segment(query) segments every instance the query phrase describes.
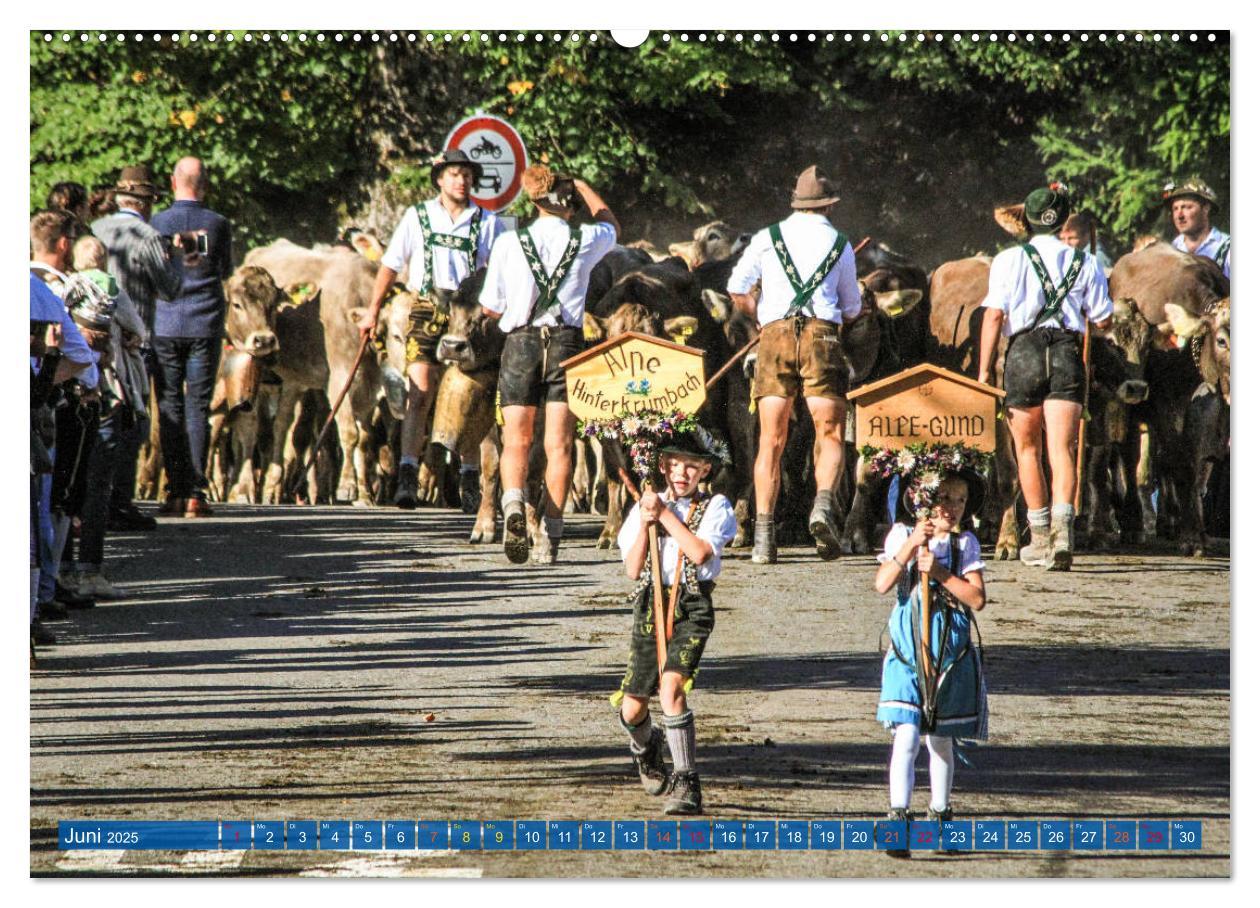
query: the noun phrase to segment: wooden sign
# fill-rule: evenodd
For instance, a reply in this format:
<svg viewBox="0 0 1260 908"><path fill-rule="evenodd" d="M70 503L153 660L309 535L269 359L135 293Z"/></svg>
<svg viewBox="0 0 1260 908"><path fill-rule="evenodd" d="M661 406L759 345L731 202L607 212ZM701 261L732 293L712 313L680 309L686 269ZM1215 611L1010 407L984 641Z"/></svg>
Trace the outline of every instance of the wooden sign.
<svg viewBox="0 0 1260 908"><path fill-rule="evenodd" d="M607 419L644 410L663 412L678 410L689 414L698 411L706 399L703 352L699 350L636 332L629 332L598 345L559 364L565 369L569 409L581 419Z"/></svg>
<svg viewBox="0 0 1260 908"><path fill-rule="evenodd" d="M1006 395L1004 391L934 365L922 364L849 392L847 397L856 403L856 445L897 449L916 443L964 444L988 452L995 451L997 403Z"/></svg>

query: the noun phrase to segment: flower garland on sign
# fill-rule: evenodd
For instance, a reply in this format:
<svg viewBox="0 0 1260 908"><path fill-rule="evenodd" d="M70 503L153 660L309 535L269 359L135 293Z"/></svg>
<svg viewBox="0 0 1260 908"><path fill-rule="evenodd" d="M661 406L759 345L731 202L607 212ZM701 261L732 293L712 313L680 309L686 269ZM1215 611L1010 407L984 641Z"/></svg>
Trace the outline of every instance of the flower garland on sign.
<svg viewBox="0 0 1260 908"><path fill-rule="evenodd" d="M864 446L860 452L874 474L884 479L901 476L906 485L907 497L918 520L930 515L942 480L951 473L967 471L982 475L988 471L993 455L963 444L915 443L902 448L879 448L869 445Z"/></svg>
<svg viewBox="0 0 1260 908"><path fill-rule="evenodd" d="M699 433L703 431L694 415L677 410L665 412L650 410L641 410L635 413L624 413L620 416L601 420L579 420L577 426L578 437L616 441L628 449L634 472L644 481L653 478L656 472L660 446L668 441L677 433Z"/></svg>

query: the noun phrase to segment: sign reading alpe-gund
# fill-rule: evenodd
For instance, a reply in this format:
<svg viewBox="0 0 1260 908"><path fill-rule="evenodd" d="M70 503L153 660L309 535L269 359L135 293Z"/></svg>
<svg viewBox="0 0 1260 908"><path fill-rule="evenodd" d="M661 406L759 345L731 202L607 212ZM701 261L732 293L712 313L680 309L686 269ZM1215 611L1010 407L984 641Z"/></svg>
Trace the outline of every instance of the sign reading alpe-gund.
<svg viewBox="0 0 1260 908"><path fill-rule="evenodd" d="M565 369L569 408L583 420L602 420L643 411L696 413L706 399L703 352L699 350L636 332L629 332L598 345L560 364Z"/></svg>
<svg viewBox="0 0 1260 908"><path fill-rule="evenodd" d="M859 449L868 444L877 448L900 448L917 443L963 444L989 453L995 449L997 404L1005 395L1004 391L934 365L922 364L877 382L852 390L847 396L856 403L856 444Z"/></svg>

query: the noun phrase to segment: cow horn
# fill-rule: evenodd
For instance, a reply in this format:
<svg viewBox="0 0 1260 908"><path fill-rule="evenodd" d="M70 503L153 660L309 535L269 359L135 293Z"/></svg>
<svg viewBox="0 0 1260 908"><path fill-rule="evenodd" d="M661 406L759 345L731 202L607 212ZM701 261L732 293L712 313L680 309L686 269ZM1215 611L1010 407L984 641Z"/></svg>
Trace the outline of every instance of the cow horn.
<svg viewBox="0 0 1260 908"><path fill-rule="evenodd" d="M875 302L879 309L891 318L897 318L904 315L914 308L922 300L923 292L917 289L904 289L874 293Z"/></svg>

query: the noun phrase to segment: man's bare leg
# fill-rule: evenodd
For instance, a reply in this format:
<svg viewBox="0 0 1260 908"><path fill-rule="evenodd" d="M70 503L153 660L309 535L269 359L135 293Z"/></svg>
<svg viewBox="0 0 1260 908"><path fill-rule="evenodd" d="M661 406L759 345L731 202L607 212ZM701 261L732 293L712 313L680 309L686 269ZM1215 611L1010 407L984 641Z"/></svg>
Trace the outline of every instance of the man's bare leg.
<svg viewBox="0 0 1260 908"><path fill-rule="evenodd" d="M843 433L845 418L845 401L836 399L809 396L806 401L815 425L815 466L816 496L809 520L809 528L816 541L816 549L823 560L833 560L841 554L839 530L835 514L835 488L844 463Z"/></svg>
<svg viewBox="0 0 1260 908"><path fill-rule="evenodd" d="M500 471L504 520L504 551L512 563L524 563L528 558L529 541L525 515L525 493L528 470L528 455L533 436L536 407L509 405L502 408L504 417L502 454L500 458Z"/></svg>
<svg viewBox="0 0 1260 908"><path fill-rule="evenodd" d="M786 443L793 403L793 399L775 396L765 396L758 399L760 430L759 448L754 466L754 479L756 507L752 561L759 564L774 563L777 559L777 549L774 538L774 514L781 481L781 460Z"/></svg>
<svg viewBox="0 0 1260 908"><path fill-rule="evenodd" d="M1050 514L1046 483L1042 467L1042 444L1044 429L1042 406L1023 408L1008 407L1008 424L1016 450L1017 467L1021 491L1026 502L1031 542L1020 550L1020 560L1029 565L1044 565L1049 552Z"/></svg>

